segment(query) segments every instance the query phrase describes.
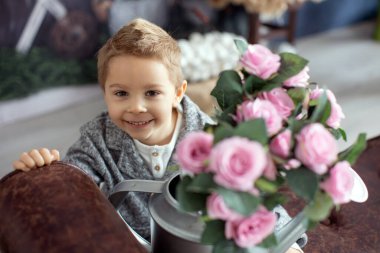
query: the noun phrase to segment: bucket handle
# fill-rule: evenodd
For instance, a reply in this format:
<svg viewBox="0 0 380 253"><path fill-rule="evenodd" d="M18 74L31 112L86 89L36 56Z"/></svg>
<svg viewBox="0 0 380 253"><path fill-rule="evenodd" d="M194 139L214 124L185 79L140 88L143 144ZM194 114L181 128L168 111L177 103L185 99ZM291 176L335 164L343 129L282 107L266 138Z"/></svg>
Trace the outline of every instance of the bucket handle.
<svg viewBox="0 0 380 253"><path fill-rule="evenodd" d="M149 180L135 179L131 179L129 180L125 180L117 184L113 189L111 193L108 198L111 203L121 218L137 240L148 252L152 251L150 243L142 237L135 231L129 225L120 214L118 210L119 210L121 206L125 199L128 192L135 192L158 193L162 193L164 185L166 184L168 180L162 181Z"/></svg>
<svg viewBox="0 0 380 253"><path fill-rule="evenodd" d="M137 179L134 179L130 180L125 180L117 184L113 189L109 197L109 200L112 204L116 210L118 210L125 199L127 193L130 192L137 192L158 193L162 193L163 186L168 182L166 181L144 180Z"/></svg>

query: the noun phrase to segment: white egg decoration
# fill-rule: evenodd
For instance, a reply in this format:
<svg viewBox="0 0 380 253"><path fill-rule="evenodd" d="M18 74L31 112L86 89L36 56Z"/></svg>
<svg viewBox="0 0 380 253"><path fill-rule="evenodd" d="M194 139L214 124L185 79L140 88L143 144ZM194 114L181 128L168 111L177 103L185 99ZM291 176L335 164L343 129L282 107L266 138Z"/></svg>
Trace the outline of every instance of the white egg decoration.
<svg viewBox="0 0 380 253"><path fill-rule="evenodd" d="M184 78L190 82L196 82L208 80L218 75L221 71L234 68L237 66L239 55L234 43L234 39L240 37L231 33L213 31L205 34L197 33L193 33L190 35L188 40L182 39L178 40L178 44L181 50L182 54L181 67L183 72Z"/></svg>

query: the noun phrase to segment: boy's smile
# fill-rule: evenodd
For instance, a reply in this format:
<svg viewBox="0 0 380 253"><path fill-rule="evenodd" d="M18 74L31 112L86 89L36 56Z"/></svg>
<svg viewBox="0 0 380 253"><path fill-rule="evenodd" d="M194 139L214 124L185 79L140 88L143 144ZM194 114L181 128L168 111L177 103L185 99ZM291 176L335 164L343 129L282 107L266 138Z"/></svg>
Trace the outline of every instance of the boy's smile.
<svg viewBox="0 0 380 253"><path fill-rule="evenodd" d="M142 127L146 126L154 120L151 120L147 121L127 121L125 122L133 126L138 127Z"/></svg>
<svg viewBox="0 0 380 253"><path fill-rule="evenodd" d="M109 62L108 69L108 73L105 84L105 99L111 120L120 128L134 138L147 145L164 145L169 143L176 124L177 114L176 106L182 97L186 88L186 83L177 88L170 78L168 70L162 62L154 58L146 58L129 55L120 55L112 58Z"/></svg>

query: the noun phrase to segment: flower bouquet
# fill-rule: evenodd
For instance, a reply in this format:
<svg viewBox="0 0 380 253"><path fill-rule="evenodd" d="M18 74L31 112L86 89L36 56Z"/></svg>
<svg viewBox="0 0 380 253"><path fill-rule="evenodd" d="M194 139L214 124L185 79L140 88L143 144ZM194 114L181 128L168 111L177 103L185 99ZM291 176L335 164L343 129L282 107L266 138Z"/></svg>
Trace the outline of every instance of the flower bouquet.
<svg viewBox="0 0 380 253"><path fill-rule="evenodd" d="M245 252L251 248L274 248L279 242L274 231L277 217L272 210L277 206L283 204L286 199L280 190L285 187L293 192L306 203L302 212L302 226L306 229L311 228L327 217L333 208L350 201L355 175L351 167L366 146L366 134L360 134L354 144L343 152L338 152L337 139L346 139L346 133L339 127L344 115L332 91L310 83L308 61L300 56L292 53L275 54L265 47L258 44L249 45L243 40L234 40L240 54L241 70L227 70L220 73L216 86L211 93L216 99L220 108L216 117L217 125L206 125L203 131L189 133L178 145L175 155L183 174L177 189L176 195L182 210L199 213L205 224L201 239L202 243L213 245L213 252Z"/></svg>

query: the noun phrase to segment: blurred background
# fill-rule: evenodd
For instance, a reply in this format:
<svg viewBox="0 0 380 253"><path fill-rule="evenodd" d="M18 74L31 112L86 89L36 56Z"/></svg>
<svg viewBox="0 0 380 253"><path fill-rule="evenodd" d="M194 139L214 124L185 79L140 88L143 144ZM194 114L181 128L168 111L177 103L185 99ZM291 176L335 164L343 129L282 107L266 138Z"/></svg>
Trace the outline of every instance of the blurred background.
<svg viewBox="0 0 380 253"><path fill-rule="evenodd" d="M216 0L68 0L0 0L0 177L11 171L11 162L19 157L20 153L34 147L58 148L63 156L67 149L79 136L79 127L106 108L96 78L96 53L103 43L122 26L133 18L142 17L164 28L178 41L183 53L182 65L185 77L189 82L188 95L207 113L212 114L214 101L209 95L219 71L236 67L237 54L234 50L233 37L243 37L251 43L262 43L277 52L287 51L295 52L309 60L311 81L327 86L334 92L346 115L342 125L349 137L347 143L340 144L342 149L354 141L358 132L367 132L368 138L378 135L380 131L380 122L378 118L380 91L380 0L249 0L243 1Z"/></svg>

